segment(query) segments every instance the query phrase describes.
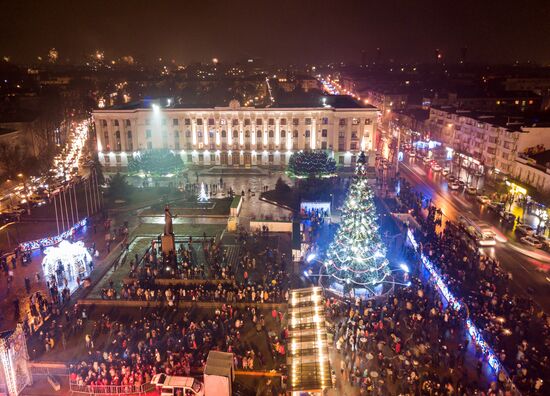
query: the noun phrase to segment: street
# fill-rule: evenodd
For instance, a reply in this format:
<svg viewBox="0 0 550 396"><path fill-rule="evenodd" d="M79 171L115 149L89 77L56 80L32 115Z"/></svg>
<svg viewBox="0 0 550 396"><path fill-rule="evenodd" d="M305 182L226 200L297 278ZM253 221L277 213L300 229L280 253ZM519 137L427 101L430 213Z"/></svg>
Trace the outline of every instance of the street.
<svg viewBox="0 0 550 396"><path fill-rule="evenodd" d="M445 218L455 221L460 214L465 215L474 220L482 220L492 225L494 230L497 234L497 246L490 248L484 248L483 252L490 256L496 256L504 269L512 274L516 286L524 293L532 297L547 313L550 309L550 300L548 296L550 285L546 278L545 272L550 268L550 256L542 250L532 249L518 243L515 233L512 229L502 227L496 215L487 211L485 207L481 205L472 198L461 192L453 191L447 188L447 183L441 173L435 173L416 160L406 159L399 166L400 174L412 183L417 191L421 192L424 196L432 199L433 204L442 209Z"/></svg>

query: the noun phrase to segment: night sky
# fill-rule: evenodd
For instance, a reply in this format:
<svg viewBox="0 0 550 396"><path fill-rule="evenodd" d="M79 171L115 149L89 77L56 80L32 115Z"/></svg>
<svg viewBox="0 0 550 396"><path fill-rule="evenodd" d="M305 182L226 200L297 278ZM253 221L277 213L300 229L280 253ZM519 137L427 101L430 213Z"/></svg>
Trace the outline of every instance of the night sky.
<svg viewBox="0 0 550 396"><path fill-rule="evenodd" d="M461 47L468 47L467 60L496 63L528 60L550 63L550 0L501 1L485 0L438 1L426 0L405 0L350 1L344 0L218 1L109 0L72 1L58 0L0 0L0 56L10 56L14 62L34 61L38 55L45 57L49 48L56 47L62 60L82 58L96 49L103 49L108 59L131 54L141 62L150 62L161 57L183 63L209 60L216 56L222 61L233 61L251 57L264 59L273 63L294 63L361 60L361 50L365 50L368 58L374 58L377 46L382 48L382 58L405 62L433 60L435 48L440 48L446 60L453 62L458 59Z"/></svg>

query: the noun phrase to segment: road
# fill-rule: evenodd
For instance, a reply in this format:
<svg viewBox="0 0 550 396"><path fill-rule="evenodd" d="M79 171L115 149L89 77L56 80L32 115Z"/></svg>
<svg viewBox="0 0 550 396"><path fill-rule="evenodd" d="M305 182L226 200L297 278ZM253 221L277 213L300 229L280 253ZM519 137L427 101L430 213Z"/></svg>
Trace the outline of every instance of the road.
<svg viewBox="0 0 550 396"><path fill-rule="evenodd" d="M503 227L496 215L488 211L485 205L481 205L471 197L462 192L448 190L447 183L441 173L435 173L416 159L405 159L399 166L400 174L412 183L416 190L431 198L434 205L442 209L445 218L455 221L460 214L465 215L474 220L482 220L492 225L493 230L497 235L497 245L490 248L483 248L483 253L497 258L504 269L512 274L514 286L521 292L529 295L543 308L546 313L550 312L550 283L547 279L550 268L550 256L545 251L530 248L518 243L514 230L509 227Z"/></svg>

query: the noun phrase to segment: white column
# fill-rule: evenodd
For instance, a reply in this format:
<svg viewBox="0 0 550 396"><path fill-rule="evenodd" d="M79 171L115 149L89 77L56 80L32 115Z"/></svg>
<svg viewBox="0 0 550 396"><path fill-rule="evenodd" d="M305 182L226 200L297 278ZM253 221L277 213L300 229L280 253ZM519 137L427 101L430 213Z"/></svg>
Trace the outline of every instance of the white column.
<svg viewBox="0 0 550 396"><path fill-rule="evenodd" d="M280 143L280 121L281 120L277 119L275 121L275 144L277 149Z"/></svg>
<svg viewBox="0 0 550 396"><path fill-rule="evenodd" d="M312 150L314 150L316 147L316 119L314 118L312 118L311 132L310 139L310 145Z"/></svg>
<svg viewBox="0 0 550 396"><path fill-rule="evenodd" d="M239 142L240 146L243 146L244 144L244 123L243 121L239 121Z"/></svg>
<svg viewBox="0 0 550 396"><path fill-rule="evenodd" d="M232 126L228 121L227 126L227 142L230 147L232 144Z"/></svg>
<svg viewBox="0 0 550 396"><path fill-rule="evenodd" d="M197 145L197 129L196 120L193 119L191 122L192 132L192 143L194 147Z"/></svg>
<svg viewBox="0 0 550 396"><path fill-rule="evenodd" d="M205 147L208 145L209 131L208 120L203 118L203 139Z"/></svg>
<svg viewBox="0 0 550 396"><path fill-rule="evenodd" d="M256 149L256 126L257 128L255 121L251 120L251 126L252 130L251 139L251 143L254 149L255 147Z"/></svg>
<svg viewBox="0 0 550 396"><path fill-rule="evenodd" d="M292 148L292 138L293 132L292 123L289 130L289 126L287 124L286 137L286 146L287 150L291 150Z"/></svg>

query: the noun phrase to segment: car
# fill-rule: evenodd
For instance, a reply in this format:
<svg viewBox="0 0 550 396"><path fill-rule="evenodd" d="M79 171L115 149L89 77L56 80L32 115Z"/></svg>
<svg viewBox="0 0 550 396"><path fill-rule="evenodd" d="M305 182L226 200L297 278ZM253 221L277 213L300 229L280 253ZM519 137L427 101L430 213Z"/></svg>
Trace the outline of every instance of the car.
<svg viewBox="0 0 550 396"><path fill-rule="evenodd" d="M504 203L499 202L495 201L492 201L487 204L487 208L490 210L494 211L497 213L499 213L504 207Z"/></svg>
<svg viewBox="0 0 550 396"><path fill-rule="evenodd" d="M452 182L456 180L456 177L450 174L449 173L446 177L446 179L449 181L447 182Z"/></svg>
<svg viewBox="0 0 550 396"><path fill-rule="evenodd" d="M457 190L461 187L460 186L456 181L451 181L453 182L448 183L449 188L452 190Z"/></svg>
<svg viewBox="0 0 550 396"><path fill-rule="evenodd" d="M516 216L512 213L504 210L500 210L499 215L503 221L511 223L514 223L516 219Z"/></svg>
<svg viewBox="0 0 550 396"><path fill-rule="evenodd" d="M535 235L535 238L541 242L543 246L542 247L546 250L550 250L550 238L547 237L543 235Z"/></svg>
<svg viewBox="0 0 550 396"><path fill-rule="evenodd" d="M442 170L442 174L445 176L446 176L450 173L450 169L447 167L446 167Z"/></svg>
<svg viewBox="0 0 550 396"><path fill-rule="evenodd" d="M442 168L438 163L434 162L433 162L431 166L431 169L435 172L439 172L443 169Z"/></svg>
<svg viewBox="0 0 550 396"><path fill-rule="evenodd" d="M480 195L476 197L476 199L479 203L483 204L487 204L491 203L491 202L490 198L484 195Z"/></svg>
<svg viewBox="0 0 550 396"><path fill-rule="evenodd" d="M3 225L9 223L18 221L17 220L17 216L18 215L7 212L3 212L5 213L0 213L0 225Z"/></svg>
<svg viewBox="0 0 550 396"><path fill-rule="evenodd" d="M455 181L461 186L459 187L464 187L466 184L463 180L459 179Z"/></svg>
<svg viewBox="0 0 550 396"><path fill-rule="evenodd" d="M27 209L19 206L13 206L12 208L7 211L7 213L18 216L25 214L27 211Z"/></svg>
<svg viewBox="0 0 550 396"><path fill-rule="evenodd" d="M477 188L473 186L468 186L466 189L466 193L472 195L476 195L477 193Z"/></svg>
<svg viewBox="0 0 550 396"><path fill-rule="evenodd" d="M428 164L431 163L432 159L428 157L424 157L422 160L424 164Z"/></svg>
<svg viewBox="0 0 550 396"><path fill-rule="evenodd" d="M416 152L414 151L410 151L409 154L409 156L414 158L415 156L416 158Z"/></svg>
<svg viewBox="0 0 550 396"><path fill-rule="evenodd" d="M535 231L533 228L525 224L521 224L517 226L515 230L516 232L523 235L530 236L534 235Z"/></svg>
<svg viewBox="0 0 550 396"><path fill-rule="evenodd" d="M532 236L528 235L524 236L525 237L520 238L520 241L530 246L540 249L544 246L543 245L539 240Z"/></svg>

